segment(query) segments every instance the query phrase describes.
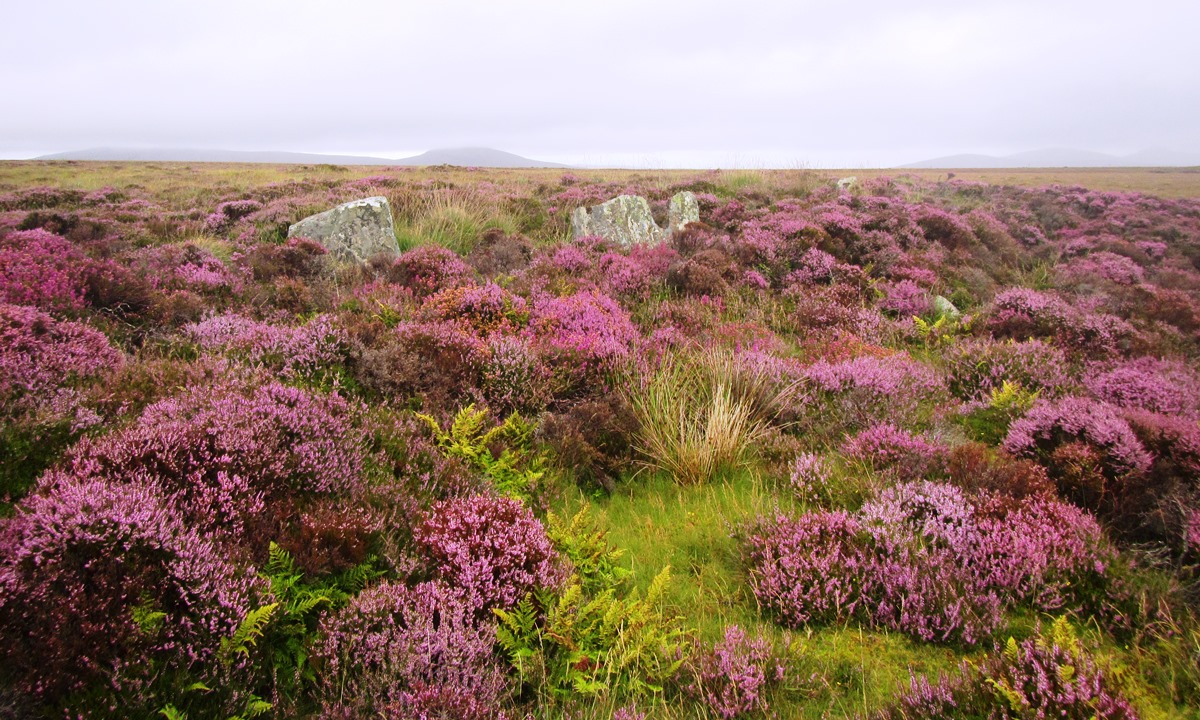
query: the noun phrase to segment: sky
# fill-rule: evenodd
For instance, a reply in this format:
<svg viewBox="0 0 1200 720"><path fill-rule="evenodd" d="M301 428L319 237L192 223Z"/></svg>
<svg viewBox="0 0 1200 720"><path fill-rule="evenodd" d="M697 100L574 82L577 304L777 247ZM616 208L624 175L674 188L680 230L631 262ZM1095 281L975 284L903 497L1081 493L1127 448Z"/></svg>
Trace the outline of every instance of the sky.
<svg viewBox="0 0 1200 720"><path fill-rule="evenodd" d="M104 146L272 150L402 157L439 147L486 146L569 164L638 167L884 167L962 152L1001 154L1051 147L1068 147L1123 154L1156 147L1200 154L1200 1L992 0L723 1L529 0L472 3L453 0L232 1L6 0L0 40L0 159Z"/></svg>

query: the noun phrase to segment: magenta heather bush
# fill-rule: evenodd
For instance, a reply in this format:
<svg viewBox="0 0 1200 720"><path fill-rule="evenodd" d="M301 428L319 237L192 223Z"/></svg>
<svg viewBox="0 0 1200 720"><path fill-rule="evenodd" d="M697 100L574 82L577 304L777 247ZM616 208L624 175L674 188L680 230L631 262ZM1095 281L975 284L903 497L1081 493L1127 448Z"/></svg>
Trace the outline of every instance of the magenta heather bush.
<svg viewBox="0 0 1200 720"><path fill-rule="evenodd" d="M639 245L631 248L628 255L615 252L606 253L600 257L597 266L604 283L603 287L615 295L627 298L646 299L654 286L663 282L671 265L679 259L679 254L666 243L650 247Z"/></svg>
<svg viewBox="0 0 1200 720"><path fill-rule="evenodd" d="M1058 638L1053 631L1032 637L1020 643L1013 640L976 668L964 663L956 673L947 675L934 684L923 678L913 678L909 690L894 700L893 704L872 716L876 720L954 720L967 717L1000 720L1008 718L1068 718L1072 720L1135 720L1139 717L1130 703L1113 688L1095 660L1071 637Z"/></svg>
<svg viewBox="0 0 1200 720"><path fill-rule="evenodd" d="M953 395L964 400L989 400L993 390L1000 390L1005 382L1016 383L1026 390L1035 391L1044 399L1060 396L1073 387L1074 383L1070 375L1070 363L1062 350L1041 340L1033 339L1019 342L1008 340L999 342L986 338L976 338L953 344L942 353L946 369L947 385Z"/></svg>
<svg viewBox="0 0 1200 720"><path fill-rule="evenodd" d="M905 479L913 479L921 477L933 470L940 459L942 447L918 435L885 423L871 426L851 439L842 446L842 453L850 458L865 461L880 470L890 470Z"/></svg>
<svg viewBox="0 0 1200 720"><path fill-rule="evenodd" d="M921 415L944 390L944 385L932 369L904 354L879 357L867 355L836 363L820 360L804 369L802 382L813 395L813 402L822 422L835 424L844 429L864 428L874 421L888 421L905 425L919 422Z"/></svg>
<svg viewBox="0 0 1200 720"><path fill-rule="evenodd" d="M153 484L173 499L200 528L245 543L253 552L264 552L268 541L279 538L297 500L319 496L352 497L361 493L366 449L364 433L358 422L359 409L337 395L324 396L274 383L251 390L231 387L199 388L149 406L132 426L100 438L84 440L72 450L64 471L43 478L43 486L71 477L121 483L136 477Z"/></svg>
<svg viewBox="0 0 1200 720"><path fill-rule="evenodd" d="M515 411L527 415L534 415L545 409L551 398L551 371L542 361L540 355L527 338L515 336L497 336L488 341L489 354L482 370L482 394L499 417Z"/></svg>
<svg viewBox="0 0 1200 720"><path fill-rule="evenodd" d="M1075 608L1089 601L1087 590L1100 585L1108 564L1115 556L1094 518L1079 510L1054 501L1036 500L1008 512L980 515L972 501L957 487L930 482L896 485L864 505L858 514L819 512L792 519L761 520L746 539L746 556L753 589L759 601L789 626L856 619L865 624L897 630L926 641L975 644L990 636L1001 621L1003 608L1021 603L1043 610Z"/></svg>
<svg viewBox="0 0 1200 720"><path fill-rule="evenodd" d="M59 321L34 308L0 303L0 416L13 420L24 416L39 422L54 422L70 418L77 427L95 424L99 418L83 407L83 398L76 389L85 384L103 378L120 369L125 358L103 333L77 322Z"/></svg>
<svg viewBox="0 0 1200 720"><path fill-rule="evenodd" d="M761 636L751 640L736 624L726 628L724 639L694 655L691 661L695 678L689 690L701 699L716 716L728 720L752 714L769 712L770 708L766 693L770 686L776 685L784 680L787 668L782 658L776 656L769 641Z"/></svg>
<svg viewBox="0 0 1200 720"><path fill-rule="evenodd" d="M52 310L79 310L85 305L84 297L86 289L84 283L89 261L81 252L65 239L42 229L14 231L0 237L0 302L22 305L31 305Z"/></svg>
<svg viewBox="0 0 1200 720"><path fill-rule="evenodd" d="M450 702L438 689L446 689L471 699L462 701L468 710L482 705L497 710L506 693L506 683L500 659L494 652L495 624L477 622L474 609L455 588L440 582L423 582L412 587L386 582L361 592L346 607L323 621L317 654L323 661L319 679L328 703L351 710L354 716L371 716L386 709L399 710L397 717L420 717L417 713L435 708L435 700Z"/></svg>
<svg viewBox="0 0 1200 720"><path fill-rule="evenodd" d="M910 280L901 280L897 282L883 284L884 297L879 302L880 309L894 314L902 318L907 318L915 316L923 316L932 310L932 298L927 290Z"/></svg>
<svg viewBox="0 0 1200 720"><path fill-rule="evenodd" d="M414 549L431 574L462 591L467 602L478 611L489 614L493 608L509 608L535 589L557 586L563 580L563 569L542 525L518 499L478 495L439 502L431 507L413 533Z"/></svg>
<svg viewBox="0 0 1200 720"><path fill-rule="evenodd" d="M155 289L176 290L184 289L217 294L241 290L243 278L209 251L192 244L188 243L145 248L137 254L136 261L143 275Z"/></svg>
<svg viewBox="0 0 1200 720"><path fill-rule="evenodd" d="M419 296L423 297L442 289L467 282L473 275L472 269L453 251L438 245L424 245L403 253L397 258L389 272L389 276L393 281L411 289Z"/></svg>
<svg viewBox="0 0 1200 720"><path fill-rule="evenodd" d="M1111 355L1118 352L1136 336L1136 330L1125 320L1110 314L1087 312L1074 307L1057 295L1026 288L1011 288L998 294L987 314L987 328L998 337L1020 339L1039 337L1052 339L1068 351L1086 355Z"/></svg>
<svg viewBox="0 0 1200 720"><path fill-rule="evenodd" d="M574 375L586 377L613 368L628 356L640 336L629 315L617 302L606 296L584 291L567 297L539 297L534 302L530 319L530 329L539 343L569 366L568 370Z"/></svg>
<svg viewBox="0 0 1200 720"><path fill-rule="evenodd" d="M115 484L101 480L60 483L45 494L30 497L0 532L0 647L5 669L21 690L54 707L78 691L102 688L112 707L96 709L102 716L139 710L153 712L172 700L181 688L153 688L155 682L185 671L197 680L212 680L221 639L233 634L260 589L252 571L238 571L206 535L185 525L178 511L158 490L146 484Z"/></svg>
<svg viewBox="0 0 1200 720"><path fill-rule="evenodd" d="M819 455L805 452L798 455L791 466L790 484L794 497L803 502L811 504L817 502L822 495L825 487L829 484L832 474L828 463Z"/></svg>
<svg viewBox="0 0 1200 720"><path fill-rule="evenodd" d="M423 314L435 321L464 322L477 332L485 335L500 332L513 332L524 326L528 318L528 307L524 298L514 295L491 281L483 285L468 285L444 289L427 298L422 308Z"/></svg>
<svg viewBox="0 0 1200 720"><path fill-rule="evenodd" d="M238 220L262 209L262 202L247 199L228 201L218 204L214 212L205 218L205 229L211 232L222 232Z"/></svg>
<svg viewBox="0 0 1200 720"><path fill-rule="evenodd" d="M1138 439L1126 421L1108 404L1084 398L1068 397L1053 401L1040 401L1024 416L1013 422L1004 441L1004 448L1015 455L1044 457L1064 442L1081 441L1093 447L1102 454L1105 469L1110 478L1131 473L1148 471L1153 459Z"/></svg>
<svg viewBox="0 0 1200 720"><path fill-rule="evenodd" d="M345 332L330 315L321 315L298 327L292 327L257 321L229 312L186 326L183 331L205 350L217 351L254 365L275 369L286 375L311 375L331 366L339 364L344 360L349 340Z"/></svg>
<svg viewBox="0 0 1200 720"><path fill-rule="evenodd" d="M1105 251L1100 251L1072 261L1061 270L1066 279L1078 282L1087 280L1091 277L1099 277L1118 284L1131 285L1143 282L1145 278L1145 272L1142 267L1128 257Z"/></svg>
<svg viewBox="0 0 1200 720"><path fill-rule="evenodd" d="M1167 414L1178 414L1194 419L1200 418L1200 374L1182 362L1161 360L1150 357L1142 357L1112 366L1106 370L1095 368L1084 374L1084 386L1099 399L1122 408L1132 408Z"/></svg>
<svg viewBox="0 0 1200 720"><path fill-rule="evenodd" d="M795 519L783 517L761 520L746 539L746 556L752 589L761 604L779 617L784 626L791 627L840 621L854 616L864 598L863 586L871 560L861 538L865 530L856 518L842 511L805 514Z"/></svg>

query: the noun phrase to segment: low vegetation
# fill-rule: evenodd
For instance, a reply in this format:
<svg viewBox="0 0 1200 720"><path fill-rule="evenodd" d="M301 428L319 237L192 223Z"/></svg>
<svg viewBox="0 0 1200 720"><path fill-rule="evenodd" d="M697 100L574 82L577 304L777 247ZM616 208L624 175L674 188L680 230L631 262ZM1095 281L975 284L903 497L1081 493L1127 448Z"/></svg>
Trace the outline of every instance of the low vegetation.
<svg viewBox="0 0 1200 720"><path fill-rule="evenodd" d="M11 163L0 167L0 708L4 717L721 719L746 718L1196 718L1200 692L1200 202L1177 182L1158 195L1113 187L1133 176L1078 175L1091 189L1025 173L1025 182L989 183L966 177L864 174L853 184L802 171L666 173L305 168ZM358 266L335 266L318 242L286 237L288 224L342 202L378 194L390 199L403 252ZM661 245L621 248L599 237L570 238L570 211L626 192L644 195L659 216L678 190L696 192L702 219Z"/></svg>

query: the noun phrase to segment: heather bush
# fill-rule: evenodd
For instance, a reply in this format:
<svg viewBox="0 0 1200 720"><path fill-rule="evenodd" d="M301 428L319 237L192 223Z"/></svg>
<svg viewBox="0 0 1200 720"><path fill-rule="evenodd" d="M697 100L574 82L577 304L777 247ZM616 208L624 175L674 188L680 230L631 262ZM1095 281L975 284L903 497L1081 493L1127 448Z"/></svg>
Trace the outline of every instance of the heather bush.
<svg viewBox="0 0 1200 720"><path fill-rule="evenodd" d="M474 607L449 585L439 582L424 582L411 587L385 581L357 595L344 609L329 617L321 624L321 635L316 654L321 660L320 681L327 714L348 717L373 717L382 712L396 712L398 717L414 717L439 705L453 707L459 703L472 712L482 706L495 711L502 703L508 689L499 657L494 653L495 626L477 621Z"/></svg>
<svg viewBox="0 0 1200 720"><path fill-rule="evenodd" d="M319 315L301 326L292 327L257 321L228 312L185 327L184 332L203 349L222 353L229 357L257 366L274 370L285 376L317 380L345 362L350 340L331 315Z"/></svg>
<svg viewBox="0 0 1200 720"><path fill-rule="evenodd" d="M73 437L102 421L88 395L89 389L122 369L124 355L100 332L80 323L56 320L32 307L0 304L0 458L0 500L19 496Z"/></svg>
<svg viewBox="0 0 1200 720"><path fill-rule="evenodd" d="M85 278L88 273L89 261L78 249L62 237L41 229L10 232L0 236L0 302L41 307L48 310L64 311L79 310L85 306Z"/></svg>
<svg viewBox="0 0 1200 720"><path fill-rule="evenodd" d="M389 280L411 289L418 297L425 297L439 290L468 282L472 274L471 268L453 251L437 245L424 245L403 253L395 260L388 273Z"/></svg>
<svg viewBox="0 0 1200 720"><path fill-rule="evenodd" d="M530 330L538 345L548 353L556 369L565 374L564 381L576 387L603 379L605 373L618 367L630 354L639 335L627 312L609 297L585 291L565 297L540 297L535 299L530 314Z"/></svg>
<svg viewBox="0 0 1200 720"><path fill-rule="evenodd" d="M422 311L430 320L464 322L482 336L497 333L512 333L524 326L528 319L527 303L524 299L509 292L494 283L482 285L466 285L440 290L425 300Z"/></svg>
<svg viewBox="0 0 1200 720"><path fill-rule="evenodd" d="M1150 357L1142 357L1105 368L1096 368L1085 374L1084 386L1099 399L1121 408L1133 408L1166 414L1178 414L1194 419L1200 418L1200 374L1182 362L1161 360Z"/></svg>
<svg viewBox="0 0 1200 720"><path fill-rule="evenodd" d="M461 404L463 398L474 398L482 381L482 374L490 358L490 346L464 323L445 321L432 322L402 321L375 346L364 350L355 376L365 387L386 398L405 403L413 401L429 410Z"/></svg>
<svg viewBox="0 0 1200 720"><path fill-rule="evenodd" d="M464 601L477 612L486 615L493 609L511 607L527 594L539 588L555 588L562 583L562 567L542 525L519 500L479 495L442 501L430 507L414 530L412 547L430 574L462 592Z"/></svg>
<svg viewBox="0 0 1200 720"><path fill-rule="evenodd" d="M311 279L317 277L324 268L324 258L329 252L316 241L301 237L288 238L283 244L258 243L247 253L245 261L251 270L255 280L261 282L274 280L280 278Z"/></svg>
<svg viewBox="0 0 1200 720"><path fill-rule="evenodd" d="M1058 400L1039 402L1024 416L1012 423L1002 446L1011 453L1035 458L1046 465L1062 491L1084 507L1098 509L1110 504L1120 496L1123 482L1150 469L1153 459L1125 420L1108 404L1082 398L1069 397ZM1090 466L1096 472L1087 472Z"/></svg>
<svg viewBox="0 0 1200 720"><path fill-rule="evenodd" d="M881 720L929 719L975 717L992 719L1057 717L1084 720L1135 720L1138 716L1128 701L1120 695L1062 617L1047 629L1020 643L1010 638L1005 647L975 670L965 665L958 674L942 678L936 685L914 677L909 691L875 716Z"/></svg>
<svg viewBox="0 0 1200 720"><path fill-rule="evenodd" d="M699 698L716 716L727 720L757 714L770 712L769 693L783 682L787 673L787 659L762 636L751 639L736 624L726 628L723 640L692 653L690 668L694 678L689 688L690 693Z"/></svg>
<svg viewBox="0 0 1200 720"><path fill-rule="evenodd" d="M262 590L252 573L234 566L208 536L186 525L175 506L149 483L115 483L94 479L62 482L22 504L19 514L3 528L0 562L0 656L4 660L0 674L54 715L66 710L91 718L154 713L169 702L178 702L190 682L207 682L221 690L200 703L213 711L237 699L236 676L245 673L244 661L223 652L223 641L234 636Z"/></svg>
<svg viewBox="0 0 1200 720"><path fill-rule="evenodd" d="M888 470L905 480L923 477L936 467L943 447L927 439L889 424L880 424L872 426L855 436L842 446L842 452L846 457L866 462L878 470Z"/></svg>
<svg viewBox="0 0 1200 720"><path fill-rule="evenodd" d="M637 420L629 403L620 392L576 403L543 417L539 426L539 436L551 447L551 460L562 469L570 471L584 487L597 486L609 492L615 489L617 480L634 459L634 437L637 427Z"/></svg>
<svg viewBox="0 0 1200 720"><path fill-rule="evenodd" d="M1088 606L1103 589L1106 569L1115 556L1094 519L1078 509L1054 501L1037 499L1005 509L990 503L984 515L958 487L925 481L894 486L863 505L859 513L817 512L794 518L760 519L745 539L745 556L752 588L759 602L788 627L858 620L866 625L897 630L925 641L976 644L991 636L1000 623L1004 607L1023 604L1046 611Z"/></svg>
<svg viewBox="0 0 1200 720"><path fill-rule="evenodd" d="M1065 354L1054 346L1037 339L999 342L984 338L976 338L952 344L942 352L948 387L952 394L963 400L988 400L993 391L1001 389L1006 382L1016 383L1025 389L1038 392L1040 397L1048 399L1060 396L1075 385L1070 374L1070 364Z"/></svg>
<svg viewBox="0 0 1200 720"><path fill-rule="evenodd" d="M889 422L901 427L919 425L926 421L930 409L944 394L944 385L933 369L905 355L890 355L885 357L863 356L840 362L818 361L804 369L801 386L809 392L806 422L819 428L828 435L865 428L876 422Z"/></svg>
<svg viewBox="0 0 1200 720"><path fill-rule="evenodd" d="M902 280L894 283L887 283L883 285L883 297L878 304L880 308L901 318L919 317L929 314L933 307L932 299L928 291L910 280Z"/></svg>
<svg viewBox="0 0 1200 720"><path fill-rule="evenodd" d="M256 388L219 387L197 388L149 406L132 425L109 435L85 439L71 450L62 469L45 477L42 485L52 485L68 478L95 479L119 484L140 477L174 500L192 524L207 532L242 543L253 551L264 553L269 540L279 538L294 519L295 505L319 496L355 496L362 493L366 446L365 435L358 418L359 409L337 395L324 396L274 383Z"/></svg>

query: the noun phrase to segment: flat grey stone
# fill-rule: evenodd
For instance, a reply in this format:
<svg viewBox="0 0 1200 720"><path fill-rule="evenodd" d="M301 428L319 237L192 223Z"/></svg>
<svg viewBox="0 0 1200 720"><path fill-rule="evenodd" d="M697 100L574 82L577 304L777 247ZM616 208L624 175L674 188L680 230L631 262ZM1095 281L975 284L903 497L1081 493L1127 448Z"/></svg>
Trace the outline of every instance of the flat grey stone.
<svg viewBox="0 0 1200 720"><path fill-rule="evenodd" d="M336 261L364 263L373 255L382 254L394 257L400 254L389 203L385 197L377 196L346 203L324 212L308 217L289 227L288 237L307 237L319 242Z"/></svg>

